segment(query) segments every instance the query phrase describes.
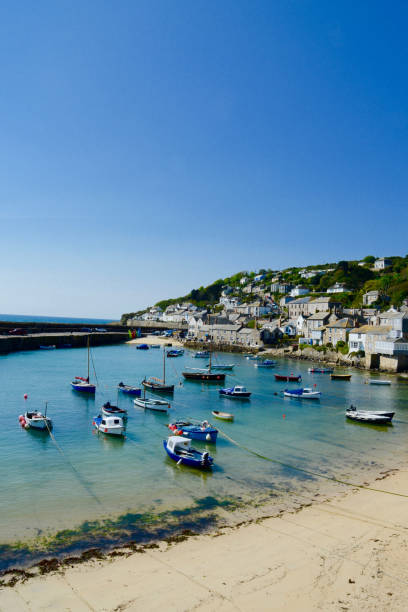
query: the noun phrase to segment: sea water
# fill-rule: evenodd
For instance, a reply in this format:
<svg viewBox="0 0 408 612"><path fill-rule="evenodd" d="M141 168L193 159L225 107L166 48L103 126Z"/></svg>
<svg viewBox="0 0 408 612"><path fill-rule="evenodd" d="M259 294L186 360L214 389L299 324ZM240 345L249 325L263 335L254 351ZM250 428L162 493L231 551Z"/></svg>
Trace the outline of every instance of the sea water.
<svg viewBox="0 0 408 612"><path fill-rule="evenodd" d="M112 544L130 537L147 537L149 528L164 530L165 523L193 525L208 511L207 521L212 521L217 512L227 518L230 509L244 513L269 504L287 508L292 501L301 504L324 492L332 494L348 488L335 479L355 484L363 484L379 474L402 465L407 457L408 409L408 385L391 376L391 386L367 385L370 373L352 370L351 382L331 380L329 375L307 373L311 363L280 359L275 369L255 368L255 362L237 354L219 355L217 360L235 364L234 371L227 373L225 385L244 384L252 394L250 402L221 398L218 385L183 380L182 371L186 366L199 367L207 363L193 358L193 353L187 350L182 357L166 359L166 382L176 384L169 415L150 412L134 406L131 396L117 393L118 382L137 386L145 376L162 377L163 354L161 349L137 350L134 344L92 348L91 379L98 384L95 398L76 392L69 385L74 376L86 376L87 349L67 349L13 353L0 358L0 569L31 558L37 548L44 554L48 547L57 554L99 542ZM207 449L214 458L214 470L205 472L177 465L167 457L162 442L169 434L167 423L180 418L207 419L221 430L216 444L192 442L200 450ZM107 400L129 411L125 440L111 438L95 431L91 422ZM343 411L352 403L363 409L396 411L393 425L376 427L348 421ZM296 388L298 383L275 382L274 373L302 374L302 385L314 387L322 392L320 401L284 398L282 392L285 387ZM45 401L53 424L53 437L45 433L21 428L17 417L26 410L45 410ZM211 415L212 410L231 412L236 416L234 423L217 421Z"/></svg>

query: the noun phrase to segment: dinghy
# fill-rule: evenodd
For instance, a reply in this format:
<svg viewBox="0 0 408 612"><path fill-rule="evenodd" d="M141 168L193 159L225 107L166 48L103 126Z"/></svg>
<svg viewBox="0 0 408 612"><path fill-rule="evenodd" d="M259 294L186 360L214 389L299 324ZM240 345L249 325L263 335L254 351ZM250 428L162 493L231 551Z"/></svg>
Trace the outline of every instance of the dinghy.
<svg viewBox="0 0 408 612"><path fill-rule="evenodd" d="M103 405L102 410L102 415L107 416L119 416L123 418L127 418L127 410L118 407L110 404L109 400L108 402L107 402Z"/></svg>
<svg viewBox="0 0 408 612"><path fill-rule="evenodd" d="M365 417L368 415L375 417L384 417L391 421L395 413L396 412L390 411L362 410L358 410L354 405L350 405L350 407L346 411L346 416L349 412L352 418L352 413ZM359 420L357 418L353 420Z"/></svg>
<svg viewBox="0 0 408 612"><path fill-rule="evenodd" d="M93 419L93 424L97 431L103 433L107 435L111 435L122 436L125 432L125 428L124 423L122 418L118 416L109 416L99 415Z"/></svg>
<svg viewBox="0 0 408 612"><path fill-rule="evenodd" d="M195 358L207 358L210 356L210 352L205 350L206 351L200 351L196 352L193 356Z"/></svg>
<svg viewBox="0 0 408 612"><path fill-rule="evenodd" d="M313 390L312 388L302 388L298 389L284 389L284 396L299 399L319 399L321 395L320 391Z"/></svg>
<svg viewBox="0 0 408 612"><path fill-rule="evenodd" d="M169 403L165 401L157 399L147 398L144 395L144 398L138 398L134 399L134 405L146 409L158 412L162 412L166 413L170 407Z"/></svg>
<svg viewBox="0 0 408 612"><path fill-rule="evenodd" d="M352 405L345 413L346 418L359 422L371 424L390 424L394 415L394 412L387 413L387 412L358 410Z"/></svg>
<svg viewBox="0 0 408 612"><path fill-rule="evenodd" d="M233 369L235 364L212 364L212 370L227 370L229 371Z"/></svg>
<svg viewBox="0 0 408 612"><path fill-rule="evenodd" d="M391 381L387 380L375 379L371 379L368 381L370 385L391 385Z"/></svg>
<svg viewBox="0 0 408 612"><path fill-rule="evenodd" d="M201 469L207 469L211 467L213 463L213 458L209 455L208 450L202 453L191 447L191 442L189 438L177 436L170 436L167 440L163 440L163 445L169 457L178 464L181 464Z"/></svg>
<svg viewBox="0 0 408 612"><path fill-rule="evenodd" d="M125 383L121 382L118 384L118 388L122 393L136 396L140 397L141 395L141 391L143 391L139 388L124 384Z"/></svg>
<svg viewBox="0 0 408 612"><path fill-rule="evenodd" d="M142 344L140 344L136 345L136 349L139 350L147 350L149 349L149 345L144 343Z"/></svg>
<svg viewBox="0 0 408 612"><path fill-rule="evenodd" d="M183 355L184 354L184 350L182 349L173 349L167 352L167 357L178 357Z"/></svg>
<svg viewBox="0 0 408 612"><path fill-rule="evenodd" d="M213 412L212 410L212 415L216 418L221 420L230 421L234 421L234 415L230 413L223 412L214 410Z"/></svg>
<svg viewBox="0 0 408 612"><path fill-rule="evenodd" d="M350 374L336 374L332 373L331 375L331 379L334 380L339 380L350 381L352 375Z"/></svg>
<svg viewBox="0 0 408 612"><path fill-rule="evenodd" d="M320 373L324 374L326 373L330 373L330 374L334 372L333 368L329 368L311 367L313 368L308 368L308 372L311 373Z"/></svg>
<svg viewBox="0 0 408 612"><path fill-rule="evenodd" d="M191 439L216 443L218 432L218 430L213 427L206 421L195 423L190 422L192 421L177 421L168 425L169 429L173 432L174 435L187 437Z"/></svg>
<svg viewBox="0 0 408 612"><path fill-rule="evenodd" d="M220 396L232 398L243 399L249 399L252 393L247 391L246 387L238 385L230 388L219 389Z"/></svg>

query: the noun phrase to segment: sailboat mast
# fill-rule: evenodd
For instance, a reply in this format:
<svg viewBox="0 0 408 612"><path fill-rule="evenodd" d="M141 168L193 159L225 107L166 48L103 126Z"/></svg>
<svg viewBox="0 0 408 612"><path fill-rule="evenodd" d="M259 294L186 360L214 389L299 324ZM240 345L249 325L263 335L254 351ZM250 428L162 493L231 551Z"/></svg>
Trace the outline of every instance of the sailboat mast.
<svg viewBox="0 0 408 612"><path fill-rule="evenodd" d="M88 364L88 371L87 376L88 382L89 384L90 366L90 343L89 334L87 338L87 342L88 360L87 358Z"/></svg>
<svg viewBox="0 0 408 612"><path fill-rule="evenodd" d="M165 358L166 354L165 356L166 350L165 352L165 347L163 347L163 386L165 383Z"/></svg>

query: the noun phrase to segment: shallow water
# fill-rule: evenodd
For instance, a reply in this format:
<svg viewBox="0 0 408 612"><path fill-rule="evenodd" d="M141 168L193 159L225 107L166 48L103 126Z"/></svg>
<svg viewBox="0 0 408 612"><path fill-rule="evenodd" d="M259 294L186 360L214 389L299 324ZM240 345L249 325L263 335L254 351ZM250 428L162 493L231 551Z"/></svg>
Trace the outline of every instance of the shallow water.
<svg viewBox="0 0 408 612"><path fill-rule="evenodd" d="M181 372L186 365L201 367L207 362L194 359L188 350L183 357L166 360L168 381L176 385L170 416L155 414L135 407L131 398L117 394L116 383L139 384L145 375L162 376L162 350L139 351L132 345L96 347L92 352L98 384L96 398L84 397L71 389L70 379L86 373L86 349L70 349L16 353L0 357L0 413L2 425L0 432L0 568L6 566L3 544L33 542L62 530L78 528L88 533L101 533L101 524L88 523L109 518L112 534L119 524L122 538L128 533L134 537L134 524L162 522L172 517L188 516L188 508L214 511L218 503L224 503L224 512L238 504L263 502L276 495L276 504L289 504L291 500L304 501L319 492L333 493L345 487L318 477L324 475L360 484L381 472L404 464L407 454L408 408L408 386L393 377L391 387L365 385L369 373L353 371L351 382L331 381L329 375L307 374L308 363L281 359L274 370L258 369L241 355L222 355L217 359L237 364L224 385L243 384L254 394L247 402L218 397L218 385L182 381ZM161 441L168 435L168 419L191 417L210 420L213 408L235 413L235 423L211 420L236 443L219 435L217 445L194 443L197 448L208 448L216 463L211 474L175 465L165 454ZM130 410L125 441L99 435L92 429L92 418L107 399ZM351 402L362 408L395 410L394 426L374 427L346 421L343 411ZM296 383L274 382L275 373L302 373L304 386L316 385L323 393L320 401L284 399L280 392L287 386L297 387ZM42 409L48 400L48 414L53 419L55 443L48 434L21 429L17 416L28 409Z"/></svg>

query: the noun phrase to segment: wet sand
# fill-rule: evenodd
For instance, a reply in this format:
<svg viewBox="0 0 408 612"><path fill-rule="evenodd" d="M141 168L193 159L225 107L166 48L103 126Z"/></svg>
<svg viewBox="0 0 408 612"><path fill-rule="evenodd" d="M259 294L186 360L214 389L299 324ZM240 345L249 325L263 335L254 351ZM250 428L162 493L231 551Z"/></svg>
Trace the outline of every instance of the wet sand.
<svg viewBox="0 0 408 612"><path fill-rule="evenodd" d="M33 578L0 589L0 611L70 610L77 611L151 611L163 608L170 611L196 610L200 611L259 610L303 611L322 610L406 610L408 597L408 470L402 470L371 485L385 492L364 489L350 490L341 497L303 508L297 512L285 512L279 517L250 521L236 528L223 528L212 534L189 537L178 543L164 542L153 548L140 549L137 553L125 548L103 559L96 559Z"/></svg>

